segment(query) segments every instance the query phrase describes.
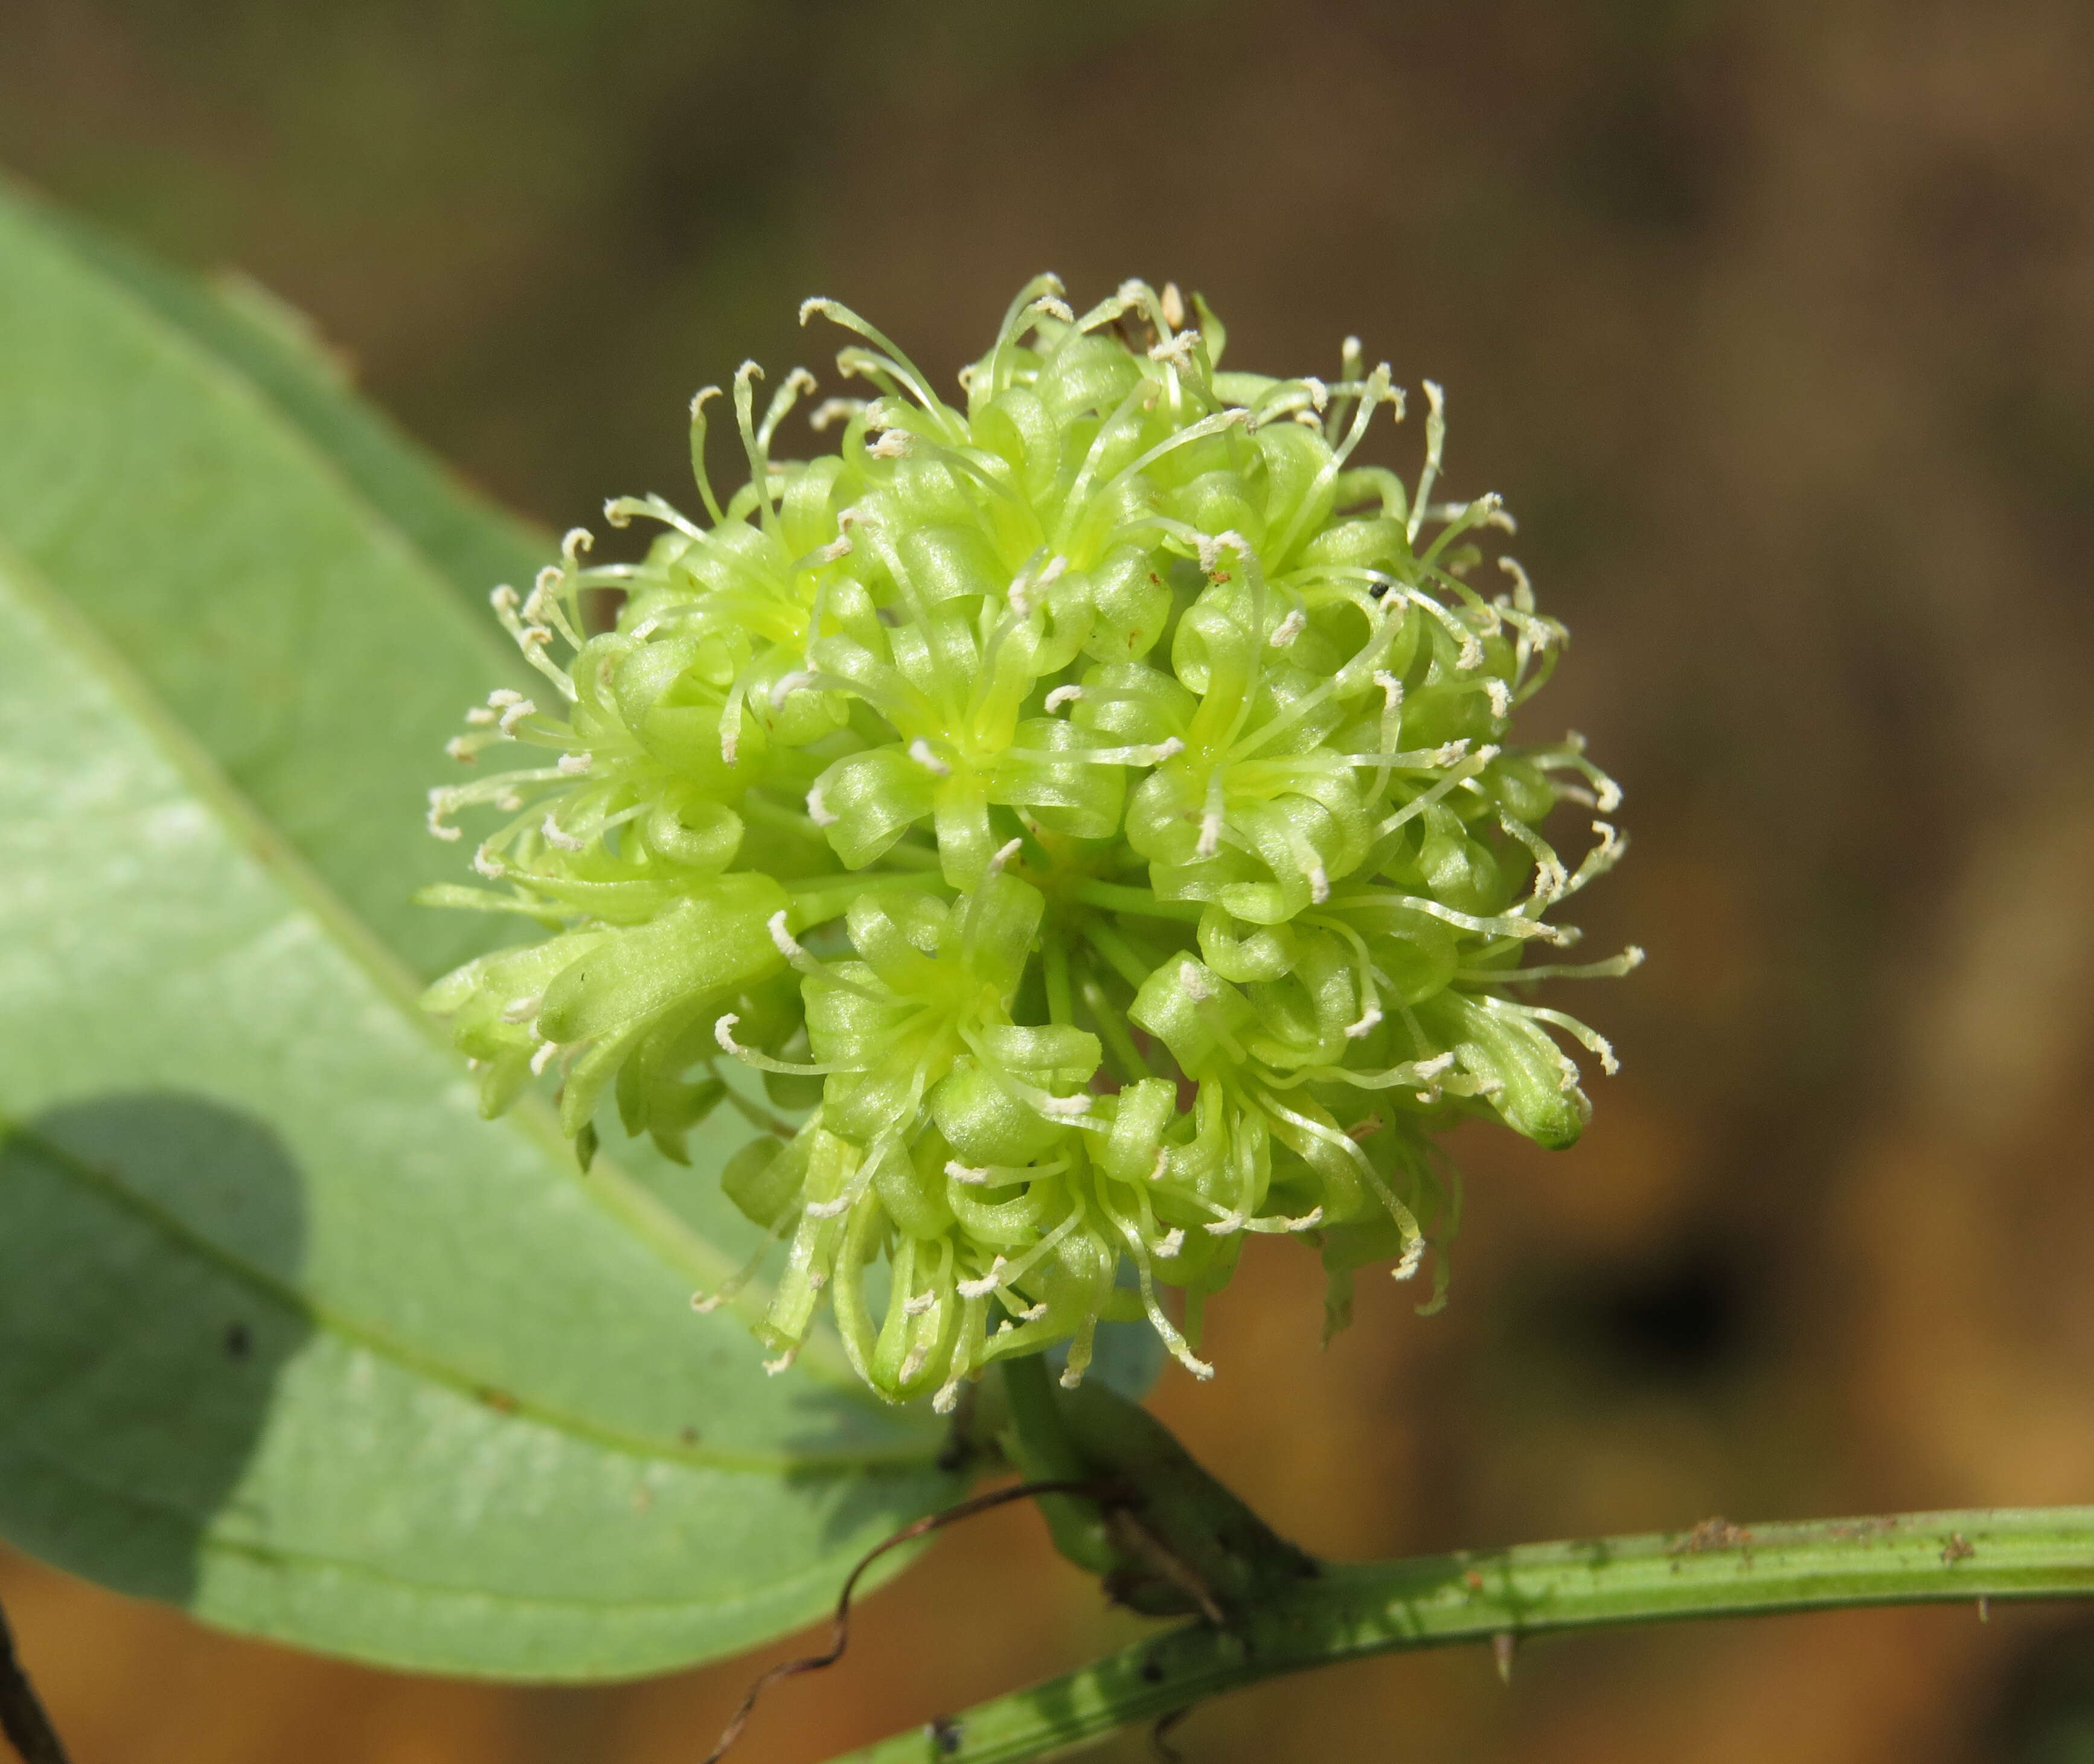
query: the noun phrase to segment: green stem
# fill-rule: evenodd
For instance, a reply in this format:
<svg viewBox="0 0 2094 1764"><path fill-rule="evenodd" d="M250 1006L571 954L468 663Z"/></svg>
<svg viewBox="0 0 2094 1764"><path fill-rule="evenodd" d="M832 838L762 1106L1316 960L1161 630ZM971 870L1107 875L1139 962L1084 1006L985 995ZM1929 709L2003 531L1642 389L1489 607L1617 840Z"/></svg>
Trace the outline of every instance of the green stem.
<svg viewBox="0 0 2094 1764"><path fill-rule="evenodd" d="M885 872L839 878L823 878L815 882L789 887L789 928L797 932L843 915L860 895L882 889L938 890L945 886L941 875L935 871L897 875Z"/></svg>
<svg viewBox="0 0 2094 1764"><path fill-rule="evenodd" d="M1692 1532L1589 1540L1327 1569L1319 1577L1259 1601L1233 1630L1194 1623L1171 1629L1055 1679L983 1703L963 1714L890 1739L834 1764L1016 1764L1073 1751L1129 1724L1147 1722L1258 1681L1371 1654L1627 1623L1872 1605L2094 1597L2094 1507L1952 1511L1735 1528L1712 1520Z"/></svg>
<svg viewBox="0 0 2094 1764"><path fill-rule="evenodd" d="M1091 880L1073 880L1059 884L1058 891L1071 898L1093 906L1136 915L1197 923L1205 910L1201 902L1160 901L1149 890Z"/></svg>

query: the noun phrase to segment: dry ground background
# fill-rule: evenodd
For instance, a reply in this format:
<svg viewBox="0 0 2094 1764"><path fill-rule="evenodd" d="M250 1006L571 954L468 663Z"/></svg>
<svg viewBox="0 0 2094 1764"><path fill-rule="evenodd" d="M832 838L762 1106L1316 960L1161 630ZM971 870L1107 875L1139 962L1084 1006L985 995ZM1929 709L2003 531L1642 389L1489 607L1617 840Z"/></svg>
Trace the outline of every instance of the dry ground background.
<svg viewBox="0 0 2094 1764"><path fill-rule="evenodd" d="M1586 911L1595 948L1644 942L1650 965L1588 1004L1624 1056L1588 1139L1566 1155L1478 1139L1454 1304L1429 1322L1376 1288L1352 1332L1321 1354L1312 1259L1268 1243L1216 1311L1214 1384L1165 1382L1162 1413L1278 1524L1322 1551L1362 1556L1731 1518L2094 1498L2094 691L2093 12L2061 0L1960 6L1845 0L1492 0L1490 4L1067 0L1052 8L858 2L0 0L0 162L182 261L241 267L319 318L377 400L490 489L555 527L591 516L606 493L683 484L683 400L752 352L781 368L804 354L793 306L815 290L855 303L943 376L975 350L1023 276L1052 266L1088 299L1132 272L1204 289L1230 321L1237 365L1333 369L1343 333L1451 391L1454 489L1501 489L1523 522L1518 550L1578 640L1539 718L1581 728L1627 784L1636 852ZM1731 1623L1533 1646L1505 1691L1477 1653L1379 1661L1249 1692L1180 1730L1194 1759L2055 1764L2094 1757L2094 1620L2079 1612L1951 1610ZM702 1755L749 1662L621 1688L524 1691L385 1675L232 1640L4 1557L0 1587L81 1764L668 1764ZM767 1705L746 1755L806 1761L1084 1657L1124 1627L1015 1512L980 1522L869 1605L849 1664Z"/></svg>

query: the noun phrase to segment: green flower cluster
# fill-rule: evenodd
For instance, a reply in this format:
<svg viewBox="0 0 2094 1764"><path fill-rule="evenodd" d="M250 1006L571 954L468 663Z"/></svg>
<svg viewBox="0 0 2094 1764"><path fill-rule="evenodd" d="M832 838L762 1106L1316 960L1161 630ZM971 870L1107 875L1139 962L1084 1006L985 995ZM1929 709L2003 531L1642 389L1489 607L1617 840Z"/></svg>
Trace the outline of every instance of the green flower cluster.
<svg viewBox="0 0 2094 1764"><path fill-rule="evenodd" d="M1511 991L1543 977L1623 972L1639 953L1579 968L1523 963L1530 945L1570 943L1549 910L1613 863L1622 841L1606 823L1574 870L1538 830L1565 798L1608 811L1619 796L1579 745L1509 745L1508 724L1564 647L1516 563L1489 597L1467 584L1484 528L1511 528L1496 498L1435 503L1444 411L1433 385L1419 480L1352 462L1376 411L1403 397L1349 339L1333 381L1221 371L1223 328L1204 304L1134 282L1079 317L1049 276L1023 289L954 407L881 333L832 302L806 304L862 338L836 359L875 396L823 403L813 426L843 425L837 451L804 463L771 457L778 427L815 381L795 370L757 419L754 363L736 374L732 398L750 480L723 506L705 471L707 390L692 406L692 455L705 523L653 497L608 504L613 527L643 516L662 528L641 562L590 565L580 529L526 597L497 589L495 611L547 684L536 699L502 690L470 713L453 757L534 749L545 763L431 793L431 830L454 840L460 810L498 810L474 867L502 891L446 888L437 899L526 915L553 934L462 967L428 994L478 1069L490 1114L557 1064L563 1123L589 1154L603 1095L669 1155L724 1100L761 1127L724 1171L727 1193L785 1253L758 1332L788 1364L826 1298L858 1372L890 1399L933 1393L941 1410L989 1362L1068 1342L1067 1383L1081 1379L1100 1319L1146 1319L1196 1374L1202 1300L1228 1280L1247 1233L1291 1234L1319 1247L1342 1323L1355 1267L1388 1260L1404 1280L1453 1228L1457 1192L1431 1135L1462 1115L1491 1116L1549 1147L1572 1142L1589 1109L1556 1031L1613 1061L1593 1032ZM723 1062L755 1067L790 1126L730 1088ZM884 1258L892 1270L882 1315L871 1314L865 1276ZM589 618L610 589L615 624L593 635Z"/></svg>

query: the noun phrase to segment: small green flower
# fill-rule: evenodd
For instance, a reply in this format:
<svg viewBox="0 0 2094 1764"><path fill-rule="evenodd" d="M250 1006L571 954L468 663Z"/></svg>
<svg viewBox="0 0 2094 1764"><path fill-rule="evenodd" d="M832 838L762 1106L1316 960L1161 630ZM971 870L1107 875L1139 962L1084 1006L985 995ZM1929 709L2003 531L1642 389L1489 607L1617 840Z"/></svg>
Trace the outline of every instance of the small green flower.
<svg viewBox="0 0 2094 1764"><path fill-rule="evenodd" d="M474 765L493 748L536 749L544 763L431 793L431 831L455 840L461 811L497 811L473 863L501 891L450 887L432 898L528 916L552 935L460 968L427 995L478 1067L490 1115L557 1062L563 1123L588 1153L602 1097L670 1156L723 1099L763 1122L723 1180L784 1262L758 1332L788 1364L825 1297L858 1372L890 1399L933 1393L941 1410L989 1362L1068 1341L1067 1383L1081 1379L1100 1319L1145 1318L1193 1372L1204 1297L1226 1284L1247 1232L1294 1235L1321 1248L1333 1328L1347 1318L1353 1270L1384 1260L1404 1280L1453 1231L1459 1189L1431 1135L1462 1115L1491 1116L1549 1147L1570 1144L1590 1112L1560 1032L1614 1064L1605 1041L1576 1020L1512 996L1539 979L1625 972L1640 952L1579 967L1527 962L1529 945L1573 942L1549 910L1613 864L1623 843L1607 822L1574 870L1538 830L1563 800L1610 812L1619 793L1571 739L1510 745L1514 710L1544 682L1566 641L1510 558L1501 593L1468 585L1487 529L1512 528L1496 498L1432 502L1444 437L1442 394L1431 383L1420 480L1350 463L1377 410L1404 398L1349 339L1334 382L1220 371L1224 332L1206 304L1134 282L1079 318L1045 276L1023 289L953 407L881 334L833 302L806 304L859 336L837 364L876 395L822 404L813 426L844 425L838 451L806 463L771 458L777 428L815 381L796 369L757 419L753 363L736 375L732 403L751 477L723 506L705 472L707 389L692 405L692 456L705 523L653 497L608 504L614 527L643 515L663 528L641 563L589 565L580 529L527 597L496 589L494 610L546 683L536 699L496 692L450 750ZM729 1088L722 1062L754 1067L789 1127ZM589 635L584 593L620 591L615 628ZM864 1275L883 1256L893 1271L883 1316L870 1314Z"/></svg>

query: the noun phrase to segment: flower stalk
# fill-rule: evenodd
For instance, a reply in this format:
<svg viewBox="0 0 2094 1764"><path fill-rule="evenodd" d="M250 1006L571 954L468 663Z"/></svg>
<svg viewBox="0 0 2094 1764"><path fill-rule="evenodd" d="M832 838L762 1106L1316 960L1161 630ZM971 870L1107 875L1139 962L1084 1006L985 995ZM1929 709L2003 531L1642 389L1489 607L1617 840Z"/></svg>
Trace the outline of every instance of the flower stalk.
<svg viewBox="0 0 2094 1764"><path fill-rule="evenodd" d="M833 1764L1016 1764L1072 1753L1129 1725L1158 1720L1210 1698L1270 1679L1375 1654L1471 1643L1497 1643L1501 1660L1518 1640L1546 1634L1661 1621L1935 1602L1964 1603L1982 1617L1989 1601L2094 1597L2094 1506L1930 1512L1742 1527L1711 1519L1688 1532L1544 1544L1349 1566L1325 1566L1317 1577L1274 1588L1227 1627L1198 1622L1173 1628L1067 1674L836 1759Z"/></svg>

